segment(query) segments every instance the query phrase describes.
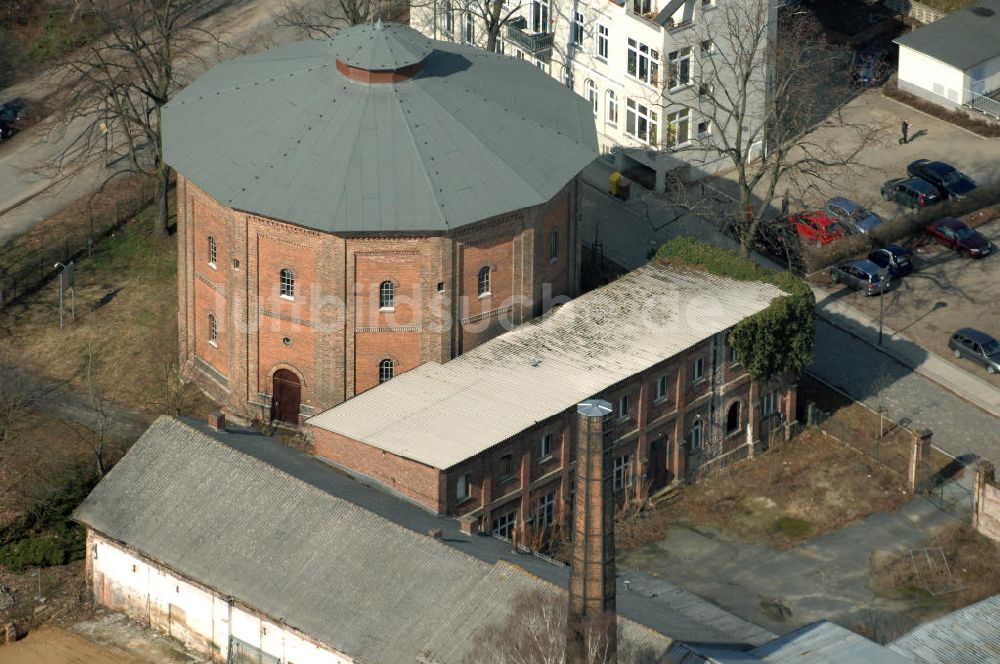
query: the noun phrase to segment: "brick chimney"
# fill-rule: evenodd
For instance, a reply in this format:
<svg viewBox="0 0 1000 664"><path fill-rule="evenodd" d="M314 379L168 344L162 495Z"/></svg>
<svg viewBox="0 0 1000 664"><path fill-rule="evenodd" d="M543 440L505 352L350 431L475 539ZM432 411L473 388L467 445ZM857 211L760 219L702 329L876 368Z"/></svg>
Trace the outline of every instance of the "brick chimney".
<svg viewBox="0 0 1000 664"><path fill-rule="evenodd" d="M217 431L224 432L226 431L226 423L224 413L217 411L208 416L207 423L210 429Z"/></svg>
<svg viewBox="0 0 1000 664"><path fill-rule="evenodd" d="M575 482L575 498L567 632L566 664L588 664L586 639L603 638L609 655L600 661L616 662L616 611L615 588L614 509L612 478L612 438L610 434L611 403L595 399L577 405L577 460Z"/></svg>

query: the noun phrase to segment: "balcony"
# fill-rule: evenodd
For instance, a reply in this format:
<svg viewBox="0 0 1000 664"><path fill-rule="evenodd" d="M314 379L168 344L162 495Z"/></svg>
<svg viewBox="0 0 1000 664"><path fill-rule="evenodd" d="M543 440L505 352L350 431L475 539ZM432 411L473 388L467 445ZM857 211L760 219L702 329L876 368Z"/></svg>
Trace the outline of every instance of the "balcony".
<svg viewBox="0 0 1000 664"><path fill-rule="evenodd" d="M548 60L551 56L554 33L531 33L526 31L528 21L523 17L516 17L508 22L506 26L506 39L524 50L541 59Z"/></svg>

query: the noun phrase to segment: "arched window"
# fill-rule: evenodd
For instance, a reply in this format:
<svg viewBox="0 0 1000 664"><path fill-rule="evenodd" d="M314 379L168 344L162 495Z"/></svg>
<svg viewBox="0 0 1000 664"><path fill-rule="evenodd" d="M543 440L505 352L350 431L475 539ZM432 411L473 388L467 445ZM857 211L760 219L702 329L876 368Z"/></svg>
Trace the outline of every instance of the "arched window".
<svg viewBox="0 0 1000 664"><path fill-rule="evenodd" d="M217 345L217 324L216 317L212 314L208 314L208 337L209 343L213 345Z"/></svg>
<svg viewBox="0 0 1000 664"><path fill-rule="evenodd" d="M390 359L384 359L379 362L379 384L384 383L393 378L394 376L394 361Z"/></svg>
<svg viewBox="0 0 1000 664"><path fill-rule="evenodd" d="M208 236L207 240L208 262L211 267L215 268L217 261L217 242L213 236Z"/></svg>
<svg viewBox="0 0 1000 664"><path fill-rule="evenodd" d="M594 115L596 116L598 112L598 96L596 86L591 78L585 81L585 96L591 104Z"/></svg>
<svg viewBox="0 0 1000 664"><path fill-rule="evenodd" d="M445 0L443 6L442 12L444 21L443 30L444 34L451 35L453 32L453 9L450 0Z"/></svg>
<svg viewBox="0 0 1000 664"><path fill-rule="evenodd" d="M608 89L607 94L607 123L610 125L617 125L618 111L618 103L614 91Z"/></svg>
<svg viewBox="0 0 1000 664"><path fill-rule="evenodd" d="M690 432L690 438L691 450L694 451L700 450L702 442L702 425L701 420L696 420L692 426Z"/></svg>
<svg viewBox="0 0 1000 664"><path fill-rule="evenodd" d="M727 412L726 421L726 430L728 434L736 433L741 429L740 415L740 402L737 401L732 403Z"/></svg>
<svg viewBox="0 0 1000 664"><path fill-rule="evenodd" d="M285 268L280 271L279 279L280 285L280 296L291 299L294 298L295 280L293 272L289 269Z"/></svg>
<svg viewBox="0 0 1000 664"><path fill-rule="evenodd" d="M489 266L483 266L478 273L478 296L490 295L490 270Z"/></svg>
<svg viewBox="0 0 1000 664"><path fill-rule="evenodd" d="M380 284L379 305L381 310L390 310L394 309L394 284L390 281L384 281Z"/></svg>
<svg viewBox="0 0 1000 664"><path fill-rule="evenodd" d="M464 17L463 38L464 43L470 44L474 44L474 15L470 12L466 12Z"/></svg>
<svg viewBox="0 0 1000 664"><path fill-rule="evenodd" d="M558 230L554 230L550 232L549 243L549 247L550 261L554 261L558 259L558 245L559 241L558 236Z"/></svg>

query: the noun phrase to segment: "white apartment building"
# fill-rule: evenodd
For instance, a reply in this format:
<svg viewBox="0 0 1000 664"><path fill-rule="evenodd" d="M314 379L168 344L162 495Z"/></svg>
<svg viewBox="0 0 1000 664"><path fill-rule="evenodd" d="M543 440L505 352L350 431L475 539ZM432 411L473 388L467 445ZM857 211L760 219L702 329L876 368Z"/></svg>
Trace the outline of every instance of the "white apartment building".
<svg viewBox="0 0 1000 664"><path fill-rule="evenodd" d="M730 162L705 146L716 139L718 128L698 98L703 79L699 74L710 58L726 57L724 50L734 34L718 24L725 19L727 3L763 3L769 27L775 22L775 2L766 0L505 0L504 16L513 11L513 18L502 27L497 51L530 62L592 102L601 153L619 170L639 171L662 192L670 175L688 183L732 166ZM410 25L432 38L486 46L488 33L481 17L490 0L431 0L412 7ZM727 68L715 66L712 85L723 85ZM763 82L768 74L760 68L759 101L753 100L758 110L763 104Z"/></svg>

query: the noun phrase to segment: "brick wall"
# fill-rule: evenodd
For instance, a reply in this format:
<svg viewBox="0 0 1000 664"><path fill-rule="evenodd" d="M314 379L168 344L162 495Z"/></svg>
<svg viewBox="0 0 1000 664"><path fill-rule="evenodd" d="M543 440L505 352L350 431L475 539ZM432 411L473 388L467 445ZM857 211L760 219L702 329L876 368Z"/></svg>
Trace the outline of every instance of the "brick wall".
<svg viewBox="0 0 1000 664"><path fill-rule="evenodd" d="M557 495L556 513L559 523L566 524L572 497L572 474L575 463L575 406L548 419L452 467L438 471L322 429L313 428L317 454L372 478L442 513L475 518L479 528L489 531L494 518L514 511L519 525L529 524L539 497L553 491ZM711 340L707 340L676 356L668 358L646 371L609 388L594 397L606 399L618 410L622 396L628 396L628 413L623 419L613 414L614 459L628 458L631 481L657 482L654 490L676 481L685 481L695 476L689 472L712 461L691 447L691 432L696 422L701 422L703 444L709 437L710 381L691 382L694 360L709 355ZM727 366L723 390L725 406L740 403L739 428L726 438L722 453L753 447L758 435L759 395L774 389L784 392L789 387L779 379L758 385L739 365ZM549 454L542 458L542 438L549 435ZM469 477L465 495L458 494L460 478ZM665 389L661 399L656 396L661 378Z"/></svg>
<svg viewBox="0 0 1000 664"><path fill-rule="evenodd" d="M463 227L451 233L409 236L336 236L228 209L181 175L178 181L179 320L180 356L186 373L237 419L268 418L274 371L288 368L302 384L301 417L307 417L378 384L379 362L393 359L396 375L427 361L443 362L541 312L544 298L575 293L579 251L573 224L577 186L573 181L548 203ZM544 262L536 238L553 232L560 238L557 260L550 262L546 240ZM393 283L396 300L391 312L381 310L378 287L385 281ZM292 298L280 296L280 270L289 269L295 277ZM490 267L490 296L478 297L478 270L485 265ZM215 345L208 344L208 314L216 316L218 335ZM216 262L208 264L208 237L216 240Z"/></svg>

